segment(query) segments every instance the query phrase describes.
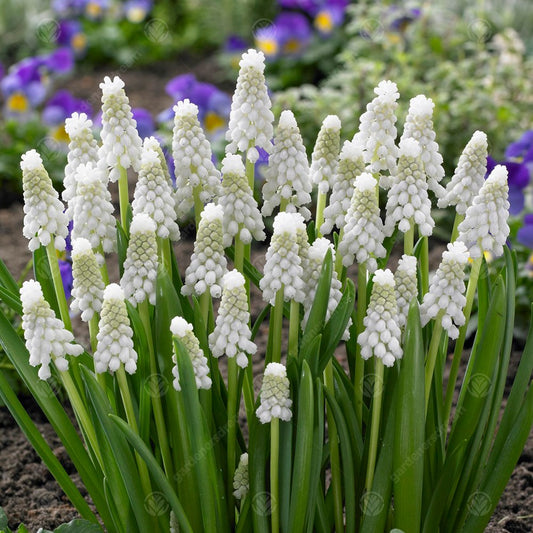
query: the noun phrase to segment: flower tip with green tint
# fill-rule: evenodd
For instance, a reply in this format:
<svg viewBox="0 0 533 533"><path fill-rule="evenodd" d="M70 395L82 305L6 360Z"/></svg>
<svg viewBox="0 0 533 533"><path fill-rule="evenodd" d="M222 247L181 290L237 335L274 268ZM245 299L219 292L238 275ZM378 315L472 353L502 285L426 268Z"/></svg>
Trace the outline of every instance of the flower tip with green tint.
<svg viewBox="0 0 533 533"><path fill-rule="evenodd" d="M291 408L292 404L290 397L290 386L285 366L280 363L273 362L268 364L265 370L260 395L260 405L256 411L256 415L262 424L270 423L274 418L286 421L291 420L292 416Z"/></svg>
<svg viewBox="0 0 533 533"><path fill-rule="evenodd" d="M233 482L233 487L234 489L233 494L236 499L243 500L249 492L248 457L248 453L243 453L240 457L238 465L235 471Z"/></svg>

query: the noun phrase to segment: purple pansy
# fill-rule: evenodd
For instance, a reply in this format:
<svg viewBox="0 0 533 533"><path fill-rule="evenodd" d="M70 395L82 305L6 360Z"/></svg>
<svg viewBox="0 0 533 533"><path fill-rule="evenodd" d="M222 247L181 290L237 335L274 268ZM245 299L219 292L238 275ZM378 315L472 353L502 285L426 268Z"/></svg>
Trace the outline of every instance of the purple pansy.
<svg viewBox="0 0 533 533"><path fill-rule="evenodd" d="M86 51L87 45L87 39L79 20L62 20L59 24L56 40L56 42L60 45L68 47L73 50L74 54L78 57L82 55Z"/></svg>
<svg viewBox="0 0 533 533"><path fill-rule="evenodd" d="M86 0L84 8L86 16L91 19L96 20L102 18L105 12L110 6L110 0Z"/></svg>
<svg viewBox="0 0 533 533"><path fill-rule="evenodd" d="M91 108L88 102L74 97L67 90L59 90L50 98L46 104L42 114L43 123L49 126L55 126L62 125L66 118L70 117L75 112L86 113L89 117L91 114Z"/></svg>
<svg viewBox="0 0 533 533"><path fill-rule="evenodd" d="M529 170L525 164L511 161L496 162L491 156L487 156L487 177L497 164L504 165L508 171L509 198L510 206L510 215L517 215L524 209L524 196L523 191L529 183L530 178L530 174Z"/></svg>
<svg viewBox="0 0 533 533"><path fill-rule="evenodd" d="M391 21L388 25L389 30L395 32L404 33L407 27L414 21L421 17L421 8L410 8L399 5L394 5L389 8L388 17Z"/></svg>
<svg viewBox="0 0 533 533"><path fill-rule="evenodd" d="M145 20L148 14L151 10L153 6L152 0L129 0L124 3L123 9L125 16L130 22L135 23L139 23Z"/></svg>
<svg viewBox="0 0 533 533"><path fill-rule="evenodd" d="M68 300L71 296L71 292L73 284L72 266L70 261L61 259L58 260L59 268L63 284L66 299Z"/></svg>
<svg viewBox="0 0 533 533"><path fill-rule="evenodd" d="M49 54L41 57L42 63L51 73L64 74L72 70L74 63L74 59L72 51L66 47L61 47Z"/></svg>
<svg viewBox="0 0 533 533"><path fill-rule="evenodd" d="M510 144L507 148L505 155L506 158L514 159L518 159L525 163L533 162L533 130L527 130L522 136L519 140Z"/></svg>
<svg viewBox="0 0 533 533"><path fill-rule="evenodd" d="M307 18L302 13L288 12L283 12L277 17L272 25L259 29L255 35L256 46L264 53L266 57L273 58L279 54L288 55L297 55L305 49L312 37L312 32L310 24Z"/></svg>
<svg viewBox="0 0 533 533"><path fill-rule="evenodd" d="M248 44L245 40L240 37L236 35L230 35L227 39L224 48L225 52L230 53L236 53L245 51L249 48Z"/></svg>
<svg viewBox="0 0 533 533"><path fill-rule="evenodd" d="M523 226L518 230L517 234L517 238L518 242L527 247L533 249L533 214L526 214L524 217Z"/></svg>
<svg viewBox="0 0 533 533"><path fill-rule="evenodd" d="M151 113L147 110L143 108L133 108L132 111L133 117L137 124L137 129L140 137L143 138L152 136L155 130L154 122Z"/></svg>
<svg viewBox="0 0 533 533"><path fill-rule="evenodd" d="M53 0L51 5L53 10L58 14L62 16L78 16L83 14L87 0Z"/></svg>

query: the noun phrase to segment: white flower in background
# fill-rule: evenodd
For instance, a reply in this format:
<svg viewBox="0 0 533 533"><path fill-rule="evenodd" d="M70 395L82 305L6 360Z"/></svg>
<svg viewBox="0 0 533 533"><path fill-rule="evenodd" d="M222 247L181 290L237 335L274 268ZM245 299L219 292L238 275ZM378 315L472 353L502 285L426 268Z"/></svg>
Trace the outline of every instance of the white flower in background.
<svg viewBox="0 0 533 533"><path fill-rule="evenodd" d="M243 453L240 457L239 462L234 474L233 485L234 490L233 494L235 498L241 500L245 498L249 491L249 482L248 463L249 459L248 457L248 453Z"/></svg>
<svg viewBox="0 0 533 533"><path fill-rule="evenodd" d="M410 228L411 220L417 225L420 235L427 236L431 235L434 226L434 222L431 216L431 204L427 191L428 187L421 158L421 149L419 143L412 138L403 138L400 144L398 165L396 175L392 178L393 182L388 194L386 209L385 234L391 236L397 223L400 232L407 233Z"/></svg>
<svg viewBox="0 0 533 533"><path fill-rule="evenodd" d="M78 238L73 240L72 247L72 269L73 281L71 309L74 311L81 311L81 319L86 322L90 321L94 314L100 312L103 298L103 293L105 286L98 265L96 257L89 241L83 238Z"/></svg>
<svg viewBox="0 0 533 533"><path fill-rule="evenodd" d="M206 205L202 212L190 265L186 270L184 284L182 288L182 294L199 296L208 290L212 297L219 298L222 292L222 279L227 270L227 265L223 243L223 208L211 203Z"/></svg>
<svg viewBox="0 0 533 533"><path fill-rule="evenodd" d="M509 207L508 194L509 190L507 181L508 175L507 167L501 165L497 165L483 184L478 195L474 198L473 203L466 211L465 219L458 227L459 235L458 240L464 242L468 248L471 258L481 257L482 253L488 251L496 257L503 255L503 248L510 231L508 223Z"/></svg>
<svg viewBox="0 0 533 533"><path fill-rule="evenodd" d="M215 329L209 336L209 343L213 356L218 358L225 354L229 357L236 357L236 362L241 368L245 368L248 364L247 354L253 355L258 348L251 340L251 331L248 324L250 319L248 308L248 299L245 286L245 280L242 274L236 270L232 270L224 275L222 297L218 312Z"/></svg>
<svg viewBox="0 0 533 533"><path fill-rule="evenodd" d="M133 332L131 328L124 297L124 292L118 284L112 283L106 287L104 291L102 308L98 326L97 343L97 348L94 354L95 373L101 373L109 371L113 373L123 364L126 371L131 374L135 373L137 367L136 363L138 357L133 345Z"/></svg>
<svg viewBox="0 0 533 533"><path fill-rule="evenodd" d="M211 389L211 379L209 376L209 370L208 361L201 348L198 340L193 332L193 326L181 317L177 316L172 319L170 327L171 333L182 342L186 349L191 360L195 376L196 386L199 389ZM173 385L176 391L180 391L179 372L177 364L176 354L174 353L172 357L174 365L172 372L174 376Z"/></svg>
<svg viewBox="0 0 533 533"><path fill-rule="evenodd" d="M255 413L262 424L271 422L274 417L284 421L290 421L292 414L291 410L292 402L290 398L290 384L287 375L285 365L278 363L269 363L265 370L260 395L260 405Z"/></svg>
<svg viewBox="0 0 533 533"><path fill-rule="evenodd" d="M83 348L77 344L71 344L74 339L73 333L65 329L63 322L57 318L44 297L39 282L32 280L24 282L20 290L20 296L23 310L22 323L26 347L30 355L29 362L31 366L42 365L37 374L41 380L47 380L51 375L49 366L52 361L59 371L66 371L69 365L65 355L78 356L83 352Z"/></svg>
<svg viewBox="0 0 533 533"><path fill-rule="evenodd" d="M109 181L113 182L117 181L120 175L119 166L125 169L132 167L135 171L139 170L142 141L136 128L137 124L133 116L127 95L124 90L124 82L116 75L112 81L107 75L99 86L102 91L102 128L101 133L102 145L99 151L99 158L106 167L110 169Z"/></svg>
<svg viewBox="0 0 533 533"><path fill-rule="evenodd" d="M73 208L73 219L72 238L86 238L91 244L92 248L96 250L101 244L104 252L108 253L114 251L116 243L116 222L113 214L114 208L111 202L111 195L105 183L105 174L101 169L89 163L78 166L77 173L77 193L71 204ZM98 256L98 260L104 259Z"/></svg>
<svg viewBox="0 0 533 533"><path fill-rule="evenodd" d="M432 100L423 95L418 95L410 100L410 105L404 128L402 139L407 138L413 138L420 144L421 150L421 158L427 178L429 189L434 193L437 198L441 198L444 194L445 190L440 183L445 174L442 164L443 160L442 156L439 152L439 148L438 144L435 140L436 135L433 126L433 114L434 104Z"/></svg>
<svg viewBox="0 0 533 533"><path fill-rule="evenodd" d="M128 245L126 258L124 262L124 271L121 281L121 286L127 299L134 305L141 303L147 299L154 306L156 302L156 283L158 264L157 242L156 235L156 223L146 213L140 213L133 217L130 227L130 237Z"/></svg>
<svg viewBox="0 0 533 533"><path fill-rule="evenodd" d="M176 185L175 199L176 205L176 212L179 219L185 218L194 205L193 193L195 188L199 188L199 198L203 204L218 200L220 193L220 173L216 168L212 160L211 145L207 139L198 119L198 107L187 99L178 103L174 108L175 113L172 146L172 152L175 165Z"/></svg>
<svg viewBox="0 0 533 533"><path fill-rule="evenodd" d="M171 178L166 158L159 142L156 137L152 136L150 137L146 137L143 141L143 150L153 150L157 153L160 163L162 169L166 180L171 188L173 195L174 193L174 188L172 178Z"/></svg>
<svg viewBox="0 0 533 533"><path fill-rule="evenodd" d="M64 251L66 244L65 240L68 234L68 219L64 212L64 207L60 200L57 192L53 187L51 180L43 165L40 155L35 150L31 150L22 155L21 162L24 203L24 220L23 235L29 240L28 247L32 252L38 249L40 245L46 246L53 241L56 249L60 251Z"/></svg>
<svg viewBox="0 0 533 533"><path fill-rule="evenodd" d="M237 155L227 154L222 163L222 190L219 202L224 212L223 224L224 228L224 246L230 246L234 237L238 235L243 244L251 244L252 238L260 242L266 238L264 231L264 223L246 176L244 167L241 157Z"/></svg>
<svg viewBox="0 0 533 533"><path fill-rule="evenodd" d="M274 305L277 291L284 287L284 301L292 300L301 303L305 300L303 273L297 238L297 225L302 222L300 214L281 212L275 217L273 225L273 234L270 245L267 251L263 277L260 281L260 288L263 292L263 299Z"/></svg>
<svg viewBox="0 0 533 533"><path fill-rule="evenodd" d="M179 228L175 220L175 204L173 196L173 191L163 169L157 152L145 146L142 151L141 158L141 163L138 180L135 188L132 208L133 216L143 213L149 216L155 223L157 236L164 239L169 238L173 241L179 240L180 236Z"/></svg>
<svg viewBox="0 0 533 533"><path fill-rule="evenodd" d="M260 156L256 147L263 148L269 155L272 149L273 127L274 118L271 108L271 104L264 78L265 59L264 54L253 49L249 50L243 54L239 64L240 68L235 91L232 100L229 123L229 128L226 134L226 139L229 143L226 148L227 153L245 152L247 159L254 164Z"/></svg>
<svg viewBox="0 0 533 533"><path fill-rule="evenodd" d="M405 326L407 320L410 304L413 298L417 297L418 293L417 274L417 261L416 257L405 254L404 253L398 263L397 269L394 275L396 296L399 316L398 317L398 322L401 327Z"/></svg>
<svg viewBox="0 0 533 533"><path fill-rule="evenodd" d="M474 198L478 193L483 183L486 172L487 160L487 137L485 133L481 131L476 131L466 146L461 155L456 169L454 175L447 185L444 196L438 200L438 207L443 208L452 205L456 206L457 214L464 215L467 209L472 203Z"/></svg>
<svg viewBox="0 0 533 533"><path fill-rule="evenodd" d="M340 147L340 138L341 122L337 115L328 115L323 122L316 141L312 155L312 160L310 168L310 176L311 182L317 185L320 193L325 194L332 188L337 169Z"/></svg>
<svg viewBox="0 0 533 533"><path fill-rule="evenodd" d="M93 135L93 123L85 113L74 112L71 117L65 120L65 131L69 135L70 141L68 146L67 163L65 170L65 176L63 182L64 189L62 193L62 197L63 201L68 203L75 197L77 184L76 179L76 172L80 164L92 163L96 166L98 159L98 145ZM67 215L70 220L72 218L71 205L67 209Z"/></svg>
<svg viewBox="0 0 533 533"><path fill-rule="evenodd" d="M425 294L420 308L422 324L424 327L432 319L434 319L442 312L441 325L447 331L450 338L457 339L459 332L458 327L464 325L465 321L463 310L466 303L464 278L465 274L464 270L469 258L468 250L463 242L456 241L449 244L447 250L443 252L441 262L431 282L429 292Z"/></svg>
<svg viewBox="0 0 533 533"><path fill-rule="evenodd" d="M304 275L306 284L306 298L304 302L305 313L302 322L302 330L306 326L316 293L319 279L326 254L331 249L333 265L335 261L335 251L332 243L327 238L317 238L309 248L308 253L308 262L307 267L304 271ZM328 304L325 320L328 321L342 298L342 285L337 276L337 272L333 269L332 274ZM345 332L342 339L346 341L349 337L349 328L352 322L350 318Z"/></svg>
<svg viewBox="0 0 533 533"><path fill-rule="evenodd" d="M373 355L381 359L384 365L389 367L393 366L396 360L402 358L403 352L400 342L401 334L398 318L398 311L395 292L395 283L393 273L387 268L386 270L377 270L374 274L372 292L366 315L363 322L365 327L364 331L359 334L357 341L361 347L361 355L364 360L368 359Z"/></svg>
<svg viewBox="0 0 533 533"><path fill-rule="evenodd" d="M365 263L369 272L373 272L377 267L376 257L380 258L385 257L386 251L383 245L384 233L383 224L381 220L376 191L377 185L376 179L370 173L363 173L356 178L351 204L345 217L346 221L342 238L338 246L338 251L341 255L343 265L347 267L351 266L355 258L359 264Z"/></svg>
<svg viewBox="0 0 533 533"><path fill-rule="evenodd" d="M335 225L340 231L345 225L345 218L351 204L354 188L356 178L365 171L365 166L362 147L358 143L356 135L356 140L352 141L345 141L340 154L336 177L335 177L328 206L324 209L324 224L320 227L321 234L330 234Z"/></svg>
<svg viewBox="0 0 533 533"><path fill-rule="evenodd" d="M370 172L378 172L382 170L388 170L391 176L396 173L396 160L398 151L395 142L397 131L395 126L397 119L396 115L397 101L400 96L395 82L382 80L374 90L376 97L367 105L366 110L360 117L360 129L361 141L365 148L365 161L370 165ZM380 176L380 186L387 189L391 186L390 176Z"/></svg>

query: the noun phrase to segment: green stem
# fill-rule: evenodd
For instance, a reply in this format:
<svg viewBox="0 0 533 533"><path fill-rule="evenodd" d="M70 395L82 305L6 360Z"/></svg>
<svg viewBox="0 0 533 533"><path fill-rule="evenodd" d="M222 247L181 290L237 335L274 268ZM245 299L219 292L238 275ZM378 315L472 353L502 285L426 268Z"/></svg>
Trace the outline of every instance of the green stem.
<svg viewBox="0 0 533 533"><path fill-rule="evenodd" d="M404 234L404 254L411 255L413 255L414 243L414 224L413 219L410 219L410 227L408 231Z"/></svg>
<svg viewBox="0 0 533 533"><path fill-rule="evenodd" d="M460 223L464 220L464 215L459 215L461 214L457 213L456 214L452 231L450 242L454 242L457 238L459 233L458 231L458 227Z"/></svg>
<svg viewBox="0 0 533 533"><path fill-rule="evenodd" d="M57 255L53 240L46 246L46 251L52 277L56 297L59 307L60 315L66 329L72 331L71 322L64 290L63 282L59 268Z"/></svg>
<svg viewBox="0 0 533 533"><path fill-rule="evenodd" d="M204 293L200 295L200 300L199 302L202 316L206 330L207 332L208 326L209 312L210 308L211 296L208 288Z"/></svg>
<svg viewBox="0 0 533 533"><path fill-rule="evenodd" d="M424 236L422 239L422 248L420 256L420 268L422 291L422 296L428 292L429 288L429 258L428 241L428 237Z"/></svg>
<svg viewBox="0 0 533 533"><path fill-rule="evenodd" d="M279 211L282 212L284 212L285 211L287 206L289 202L289 200L285 198L281 198L280 203Z"/></svg>
<svg viewBox="0 0 533 533"><path fill-rule="evenodd" d="M327 193L322 193L319 191L317 196L316 219L315 233L317 238L321 237L322 235L320 231L320 227L324 222L324 215L323 213L326 206Z"/></svg>
<svg viewBox="0 0 533 533"><path fill-rule="evenodd" d="M244 271L243 267L244 263L245 247L244 243L241 240L238 235L235 238L235 244L234 265L235 269L236 269L244 275Z"/></svg>
<svg viewBox="0 0 533 533"><path fill-rule="evenodd" d="M354 374L354 390L355 410L358 422L362 429L363 395L364 373L365 362L361 355L361 346L356 342L356 350ZM364 329L364 319L366 314L367 288L367 271L365 262L358 265L357 292L357 307L356 312L357 324L356 322L358 336Z"/></svg>
<svg viewBox="0 0 533 533"><path fill-rule="evenodd" d="M383 387L382 386L384 375L384 367L381 358L375 358L375 379L373 393L372 410L369 451L365 484L365 488L367 492L372 490L377 454L379 432L381 412Z"/></svg>
<svg viewBox="0 0 533 533"><path fill-rule="evenodd" d="M118 183L119 195L120 217L122 227L127 236L128 233L127 228L127 210L129 203L129 196L127 174L127 170L120 165L119 166L119 178Z"/></svg>
<svg viewBox="0 0 533 533"><path fill-rule="evenodd" d="M481 257L474 260L471 271L466 293L466 302L464 310L465 324L459 329L459 336L456 342L454 352L450 373L446 390L445 398L444 421L449 420L455 387L463 349L466 337L467 330L472 308L482 261Z"/></svg>
<svg viewBox="0 0 533 533"><path fill-rule="evenodd" d="M200 194L202 189L200 184L193 188L194 209L196 228L198 229L201 217L201 214L204 208L203 203L200 198Z"/></svg>
<svg viewBox="0 0 533 533"><path fill-rule="evenodd" d="M245 157L245 172L248 180L248 184L252 192L252 194L254 194L255 184L255 164L250 162L246 156Z"/></svg>
<svg viewBox="0 0 533 533"><path fill-rule="evenodd" d="M160 396L157 393L151 396L155 422L161 454L162 455L164 468L168 478L170 479L173 471L164 415ZM150 362L150 368L151 390L157 390L158 386L158 372L153 343L150 319L149 302L146 300L138 304L138 310L142 323L144 327L147 340Z"/></svg>
<svg viewBox="0 0 533 533"><path fill-rule="evenodd" d="M442 332L442 323L441 325L443 311L440 311L435 319L428 354L426 359L425 374L425 409L427 413L432 382L435 365Z"/></svg>
<svg viewBox="0 0 533 533"><path fill-rule="evenodd" d="M300 304L292 299L290 305L290 315L289 330L288 353L290 354L297 358L298 358L298 342L299 338L300 318Z"/></svg>
<svg viewBox="0 0 533 533"><path fill-rule="evenodd" d="M20 286L24 281L26 277L26 276L31 269L33 265L33 258L29 259L21 273L16 283Z"/></svg>
<svg viewBox="0 0 533 533"><path fill-rule="evenodd" d="M105 285L107 286L109 283L109 278L106 264L104 259L100 268L101 275ZM105 258L105 253L102 245L101 242L97 249L97 253L98 253L103 257L101 258Z"/></svg>
<svg viewBox="0 0 533 533"><path fill-rule="evenodd" d="M98 313L94 313L90 320L88 324L90 337L90 341L91 349L93 353L96 351L97 345L98 323L99 321Z"/></svg>
<svg viewBox="0 0 533 533"><path fill-rule="evenodd" d="M338 246L337 246L335 262L335 269L338 278L341 283L345 280L342 279L343 269L343 264L342 262L343 258L341 254L338 249ZM339 245L344 236L344 228L342 228L339 233L338 238L338 243Z"/></svg>
<svg viewBox="0 0 533 533"><path fill-rule="evenodd" d="M279 418L272 418L271 423L270 439L271 449L270 474L271 518L272 533L279 533Z"/></svg>
<svg viewBox="0 0 533 533"><path fill-rule="evenodd" d="M227 418L228 428L227 443L227 469L228 467L227 480L228 516L230 521L232 525L235 517L235 504L233 494L233 481L235 469L236 457L236 444L238 405L238 370L235 356L228 359L228 389Z"/></svg>
<svg viewBox="0 0 533 533"><path fill-rule="evenodd" d="M279 363L281 359L282 326L283 320L284 287L283 284L280 289L276 292L275 303L273 310L273 332L272 355L271 362Z"/></svg>
<svg viewBox="0 0 533 533"><path fill-rule="evenodd" d="M333 494L334 510L335 532L340 533L344 531L343 522L343 508L342 483L339 448L338 443L338 434L333 414L329 408L326 413L328 428L328 435L330 451L331 481ZM334 387L333 366L331 361L329 361L324 371L324 382L327 389L334 395Z"/></svg>

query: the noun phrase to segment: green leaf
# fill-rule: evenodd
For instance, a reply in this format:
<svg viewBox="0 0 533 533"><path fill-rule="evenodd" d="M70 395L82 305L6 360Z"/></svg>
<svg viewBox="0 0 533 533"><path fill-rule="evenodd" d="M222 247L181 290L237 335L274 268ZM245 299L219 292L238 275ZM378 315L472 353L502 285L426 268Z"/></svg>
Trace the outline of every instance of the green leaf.
<svg viewBox="0 0 533 533"><path fill-rule="evenodd" d="M0 258L0 283L4 288L13 293L18 294L19 290L19 287L16 281L11 274L4 262Z"/></svg>
<svg viewBox="0 0 533 533"><path fill-rule="evenodd" d="M76 519L61 525L53 531L56 533L102 533L102 529L99 525L89 522L85 520Z"/></svg>
<svg viewBox="0 0 533 533"><path fill-rule="evenodd" d="M0 300L10 307L17 315L22 316L22 307L18 293L14 293L2 286L0 286Z"/></svg>
<svg viewBox="0 0 533 533"><path fill-rule="evenodd" d="M35 279L41 284L44 297L56 314L56 316L60 316L59 309L56 296L51 272L46 250L42 245L38 249L33 252L33 266Z"/></svg>

